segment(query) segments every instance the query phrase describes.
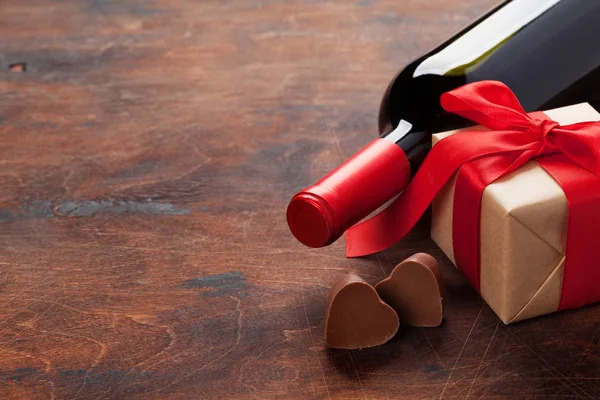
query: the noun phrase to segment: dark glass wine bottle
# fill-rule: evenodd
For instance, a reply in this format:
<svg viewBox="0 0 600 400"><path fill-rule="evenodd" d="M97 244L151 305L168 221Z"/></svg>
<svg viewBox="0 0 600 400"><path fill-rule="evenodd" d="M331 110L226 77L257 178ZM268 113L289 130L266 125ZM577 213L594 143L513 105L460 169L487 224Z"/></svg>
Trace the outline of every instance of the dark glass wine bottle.
<svg viewBox="0 0 600 400"><path fill-rule="evenodd" d="M296 194L288 206L287 217L289 227L299 241L311 247L321 247L336 241L346 230L402 191L430 149L430 134L466 126L470 122L442 110L439 101L441 94L468 83L484 80L498 80L510 87L518 97L526 111L543 110L586 101L597 107L600 103L600 48L597 43L600 39L600 1L584 0L510 0L503 3L438 47L411 63L394 78L383 97L379 117L379 129L381 136L318 182Z"/></svg>

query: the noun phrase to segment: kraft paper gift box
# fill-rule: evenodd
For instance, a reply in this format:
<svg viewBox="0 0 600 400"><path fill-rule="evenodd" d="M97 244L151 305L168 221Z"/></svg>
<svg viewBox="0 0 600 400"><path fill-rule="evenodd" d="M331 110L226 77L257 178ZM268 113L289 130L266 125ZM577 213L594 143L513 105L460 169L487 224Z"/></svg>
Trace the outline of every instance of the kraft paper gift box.
<svg viewBox="0 0 600 400"><path fill-rule="evenodd" d="M567 198L559 185L536 161L530 161L522 167L487 186L483 193L480 218L480 294L505 324L527 319L557 311L560 302L564 269L568 214ZM453 263L452 215L456 174L438 194L433 203L431 237ZM600 114L586 102L576 105L543 112L562 125L585 121L600 121ZM432 142L433 146L442 139L458 131L451 131L433 135ZM474 127L466 129L481 130L485 128Z"/></svg>

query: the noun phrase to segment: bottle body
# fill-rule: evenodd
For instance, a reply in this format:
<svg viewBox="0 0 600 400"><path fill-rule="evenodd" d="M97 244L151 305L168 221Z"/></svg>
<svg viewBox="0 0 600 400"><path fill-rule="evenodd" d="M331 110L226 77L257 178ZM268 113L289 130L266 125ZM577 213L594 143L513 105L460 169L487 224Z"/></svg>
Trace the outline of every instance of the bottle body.
<svg viewBox="0 0 600 400"><path fill-rule="evenodd" d="M331 225L329 238L312 241L310 223L303 226L300 234L297 221L303 217L297 205L288 209L288 223L295 236L302 242L312 247L319 247L331 243L353 224L365 217L403 189L407 183L406 174L414 173L430 148L430 137L432 133L463 127L469 124L466 120L442 111L439 100L441 94L468 83L484 80L499 80L508 85L521 101L527 112L582 102L600 103L600 52L595 50L595 43L600 36L600 3L587 0L511 0L503 3L443 44L411 63L397 75L388 88L382 100L379 119L379 129L381 138L403 150L411 172L396 170L402 157L388 145L387 152L373 153L373 157L384 157L395 167L386 169L385 164L372 160L376 168L367 168L372 179L354 179L350 171L358 171L369 163L363 158L360 165L347 165L355 162L353 157L323 179L327 181L341 180L335 177L342 169L346 185L335 190L335 196L325 196L320 200L322 210L328 202L344 202L344 208L326 221L317 218L318 222ZM367 205L363 197L355 194L361 190L367 193L381 193ZM378 179L376 175L387 176L397 173L398 179L393 185L389 180ZM382 190L379 186L387 183L391 190ZM309 193L314 189L308 188L300 193ZM390 161L395 156L399 161L395 164ZM295 196L290 206L299 199Z"/></svg>

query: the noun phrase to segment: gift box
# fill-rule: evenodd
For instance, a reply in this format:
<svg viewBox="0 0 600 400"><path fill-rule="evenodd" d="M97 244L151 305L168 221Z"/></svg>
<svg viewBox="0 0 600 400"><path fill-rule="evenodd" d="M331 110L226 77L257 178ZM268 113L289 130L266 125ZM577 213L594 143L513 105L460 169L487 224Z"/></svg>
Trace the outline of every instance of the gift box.
<svg viewBox="0 0 600 400"><path fill-rule="evenodd" d="M501 177L484 188L481 199L479 217L479 273L478 290L483 298L505 324L511 323L554 312L560 309L564 286L567 240L569 226L569 203L562 187L534 158L517 169ZM454 251L453 224L453 215L457 174L455 174L437 194L433 202L431 236L452 262L456 264ZM561 125L600 120L600 115L590 104L585 103L547 111L543 113ZM434 134L431 144L435 147L443 139L466 129ZM600 190L591 190L587 200L591 204L597 204L600 213ZM578 306L595 299L588 294L587 300L579 301ZM573 237L572 242L591 239ZM465 130L486 130L481 127L473 127ZM577 256L584 261L586 254ZM575 280L587 279L576 275ZM600 282L595 283L600 293ZM600 247L600 237L596 241ZM482 132L473 134L487 134Z"/></svg>
<svg viewBox="0 0 600 400"><path fill-rule="evenodd" d="M346 254L350 257L365 256L385 249L404 238L433 202L432 237L502 320L506 324L561 310L572 309L600 301L600 163L600 116L588 103L542 112L526 113L512 91L503 83L496 81L480 81L464 85L440 96L442 109L477 123L476 127L434 135L432 148L408 185L398 197L378 214L348 230L346 234Z"/></svg>

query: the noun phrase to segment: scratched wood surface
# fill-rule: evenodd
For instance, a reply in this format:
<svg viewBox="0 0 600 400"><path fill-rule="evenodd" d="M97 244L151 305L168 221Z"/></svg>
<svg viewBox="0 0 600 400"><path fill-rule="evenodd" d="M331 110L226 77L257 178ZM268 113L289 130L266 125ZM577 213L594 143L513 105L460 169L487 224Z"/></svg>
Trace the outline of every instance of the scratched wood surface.
<svg viewBox="0 0 600 400"><path fill-rule="evenodd" d="M487 10L496 0L203 0L130 1L110 0L4 0L0 6L0 399L170 399L313 398L317 399L600 398L600 309L597 305L504 327L429 239L425 220L403 242L376 257L345 260L341 241L326 249L310 250L296 242L286 228L283 212L292 193L322 176L374 137L379 100L388 82L398 69ZM328 288L339 274L353 269L373 284L385 276L397 262L416 251L427 251L441 259L446 290L446 321L437 329L404 329L386 346L360 351L329 351L324 345L324 317Z"/></svg>

